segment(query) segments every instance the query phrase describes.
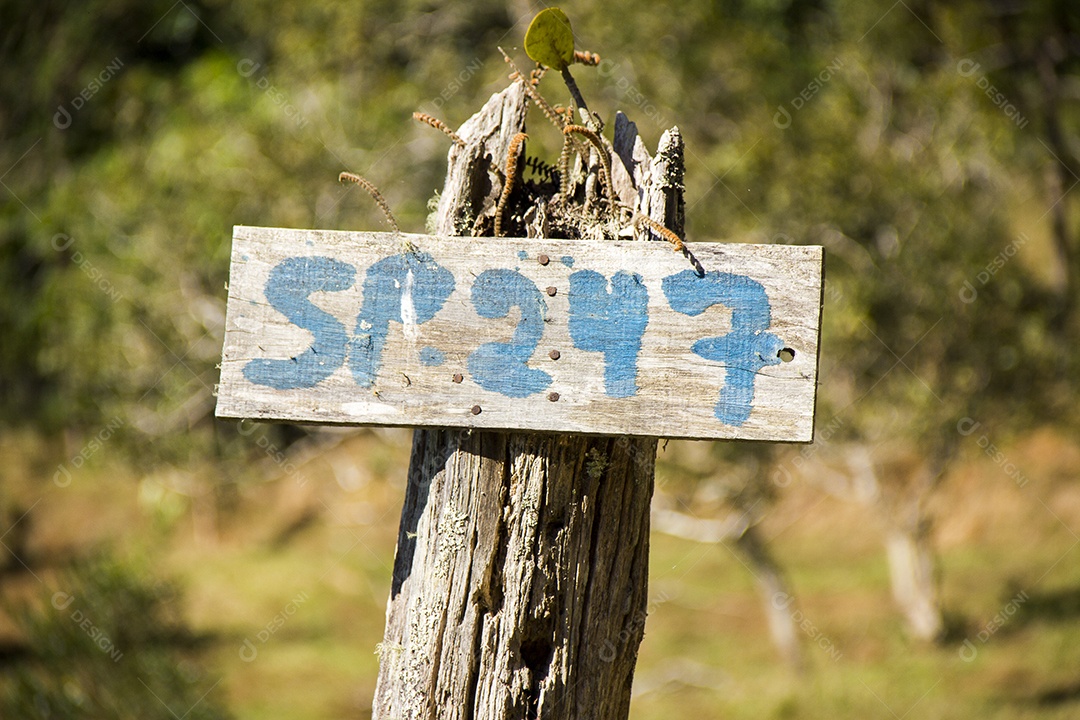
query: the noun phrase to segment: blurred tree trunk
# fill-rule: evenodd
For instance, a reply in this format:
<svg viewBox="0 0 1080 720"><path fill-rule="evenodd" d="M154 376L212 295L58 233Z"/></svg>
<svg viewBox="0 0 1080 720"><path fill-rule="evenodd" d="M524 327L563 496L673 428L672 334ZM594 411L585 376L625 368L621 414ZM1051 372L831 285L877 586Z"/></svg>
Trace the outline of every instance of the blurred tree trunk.
<svg viewBox="0 0 1080 720"><path fill-rule="evenodd" d="M536 718L620 719L628 716L632 678L646 617L649 510L654 484L655 439L433 429L415 431L372 717L377 718L479 718L497 720ZM502 165L511 138L524 128L526 98L519 83L494 97L457 132L467 145L451 149L446 183L440 198L436 233L467 236L490 211L503 181L488 171L491 164ZM675 168L669 168L668 182L644 191L642 210L669 222L672 206L681 210L681 138ZM641 169L648 174L651 164L646 154Z"/></svg>
<svg viewBox="0 0 1080 720"><path fill-rule="evenodd" d="M909 528L893 527L886 533L885 543L889 565L893 597L904 617L912 635L922 640L935 640L939 638L944 627L940 609L934 572L934 556L927 539L927 533L920 528Z"/></svg>
<svg viewBox="0 0 1080 720"><path fill-rule="evenodd" d="M857 446L847 452L847 460L857 492L852 494L875 507L886 527L884 540L893 598L912 636L925 641L940 640L944 630L936 573L936 559L931 540L932 519L926 507L930 497L940 483L951 446L938 447L928 458L905 455L883 461L889 466L880 474L875 466L880 463L865 447Z"/></svg>
<svg viewBox="0 0 1080 720"><path fill-rule="evenodd" d="M769 550L765 540L758 531L756 525L750 525L736 540L736 545L748 564L758 586L771 637L775 646L785 663L797 670L802 670L802 660L799 639L792 608L793 598L780 567Z"/></svg>
<svg viewBox="0 0 1080 720"><path fill-rule="evenodd" d="M783 572L757 527L762 515L759 502L750 506L733 500L734 512L723 520L698 518L669 508L655 507L652 512L653 524L656 531L695 542L730 546L753 576L759 591L771 638L777 651L786 664L799 671L803 668L801 649L792 607L794 598ZM764 483L764 479L758 473L751 482Z"/></svg>
<svg viewBox="0 0 1080 720"><path fill-rule="evenodd" d="M1052 204L1048 211L1051 216L1051 228L1055 252L1064 276L1064 285L1061 295L1061 309L1058 319L1058 330L1064 325L1075 310L1077 290L1080 286L1080 264L1070 231L1065 198L1078 176L1072 167L1071 154L1062 125L1060 105L1061 95L1058 63L1067 55L1063 40L1058 31L1039 46L1035 62L1042 96L1042 106L1046 144L1053 156L1053 162L1046 162L1045 173L1048 195Z"/></svg>
<svg viewBox="0 0 1080 720"><path fill-rule="evenodd" d="M1018 96L1026 97L1027 113L1042 119L1031 130L1043 147L1052 154L1041 164L1046 191L1050 229L1057 267L1060 271L1057 314L1053 319L1054 330L1062 331L1075 313L1080 282L1080 250L1069 214L1068 196L1080 174L1075 123L1070 124L1064 110L1075 104L1075 90L1069 81L1075 74L1078 51L1078 17L1071 2L1048 3L1042 10L1039 24L1021 23L1026 7L1002 0L994 0L991 15L996 23L1008 61L1006 74L1001 68L1004 81L1012 83Z"/></svg>

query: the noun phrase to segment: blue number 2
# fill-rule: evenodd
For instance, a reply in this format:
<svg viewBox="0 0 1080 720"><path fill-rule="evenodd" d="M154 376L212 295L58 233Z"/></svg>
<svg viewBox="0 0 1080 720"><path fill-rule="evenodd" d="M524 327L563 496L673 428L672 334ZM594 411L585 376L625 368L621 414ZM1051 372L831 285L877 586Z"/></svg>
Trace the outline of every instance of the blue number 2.
<svg viewBox="0 0 1080 720"><path fill-rule="evenodd" d="M552 376L541 370L529 368L527 364L542 336L547 306L535 284L519 272L507 269L487 269L477 276L472 288L472 302L479 316L486 318L504 318L514 306L520 307L520 320L509 343L491 342L483 344L468 357L468 367L474 381L484 389L517 398L525 397L542 391L550 385Z"/></svg>
<svg viewBox="0 0 1080 720"><path fill-rule="evenodd" d="M694 353L706 359L722 363L726 368L725 382L715 409L716 418L728 425L741 426L748 418L753 406L755 374L763 367L780 363L778 353L784 345L777 336L765 331L771 326L771 306L762 284L746 276L713 271L700 278L694 270L686 270L665 278L661 285L672 309L689 316L697 316L713 305L722 304L732 309L731 330L727 335L700 339L691 348Z"/></svg>

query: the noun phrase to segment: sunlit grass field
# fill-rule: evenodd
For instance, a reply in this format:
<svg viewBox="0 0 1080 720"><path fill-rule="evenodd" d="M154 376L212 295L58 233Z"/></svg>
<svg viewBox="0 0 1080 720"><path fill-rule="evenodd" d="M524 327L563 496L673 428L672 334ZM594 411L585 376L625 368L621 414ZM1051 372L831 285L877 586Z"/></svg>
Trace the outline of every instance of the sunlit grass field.
<svg viewBox="0 0 1080 720"><path fill-rule="evenodd" d="M829 497L804 477L785 489L761 526L793 589L803 634L803 670L784 666L769 639L761 598L747 569L728 547L686 541L653 532L649 616L636 674L632 718L1074 718L1080 713L1080 580L1080 489L1073 480L1080 465L1079 449L1052 432L1039 432L1008 449L1030 481L1020 488L975 449L960 459L936 499L941 590L950 628L949 641L935 647L909 640L892 605L878 522L861 507ZM210 465L190 468L190 477L143 477L104 458L81 469L65 488L55 485L46 459L53 448L5 442L5 455L16 459L10 481L4 485L8 503L30 511L4 538L19 543L28 568L9 561L0 582L5 601L44 603L65 585L64 561L103 546L151 576L173 579L183 591L178 607L194 642L184 651L208 671L210 697L245 719L294 718L298 720L369 716L408 454L409 433L391 430L342 436L293 453L289 473L271 459L232 478ZM27 638L8 614L0 628L5 648L18 648ZM682 443L670 443L666 459L687 450ZM3 662L28 662L26 656L13 652ZM216 503L197 499L212 490Z"/></svg>

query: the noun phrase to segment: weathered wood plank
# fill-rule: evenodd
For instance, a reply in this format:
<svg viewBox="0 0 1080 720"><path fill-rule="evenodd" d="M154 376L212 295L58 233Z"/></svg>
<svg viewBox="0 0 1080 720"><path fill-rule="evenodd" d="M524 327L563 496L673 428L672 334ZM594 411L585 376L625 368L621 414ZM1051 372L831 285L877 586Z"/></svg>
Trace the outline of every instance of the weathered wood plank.
<svg viewBox="0 0 1080 720"><path fill-rule="evenodd" d="M802 442L813 440L823 255L821 247L701 243L689 246L707 274L699 278L686 259L664 243L454 237L237 226L235 232L217 416L335 424L463 427L697 438L728 438ZM795 351L791 362L781 362L781 348Z"/></svg>

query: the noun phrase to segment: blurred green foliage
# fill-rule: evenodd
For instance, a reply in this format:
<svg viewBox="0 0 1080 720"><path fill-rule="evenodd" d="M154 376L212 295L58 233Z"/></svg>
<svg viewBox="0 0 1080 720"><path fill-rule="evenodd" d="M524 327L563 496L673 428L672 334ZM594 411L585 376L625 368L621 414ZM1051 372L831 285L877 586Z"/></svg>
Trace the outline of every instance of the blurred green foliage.
<svg viewBox="0 0 1080 720"><path fill-rule="evenodd" d="M22 2L0 1L0 138L0 378L0 418L7 424L92 432L116 416L136 460L150 464L253 452L233 426L212 420L232 224L363 229L382 227L376 208L334 181L341 170L358 171L379 185L405 228L421 229L429 196L442 184L445 138L408 120L419 109L458 125L508 81L496 45L517 54L535 7L527 2L267 2L90 0L77 5L44 0L27 13ZM1076 319L1078 196L1071 195L1078 148L1075 80L1080 12L1073 2L870 3L773 0L682 3L670 13L638 0L618 6L586 0L567 6L580 48L600 53L606 62L576 74L591 107L610 121L618 108L634 118L651 146L665 127L678 123L687 139L688 238L824 244L828 250L821 417L844 415L846 432L863 437L898 435L920 446L944 442L959 416L1002 421L1014 432L1047 421L1075 423ZM568 102L556 76L540 86L553 102Z"/></svg>

